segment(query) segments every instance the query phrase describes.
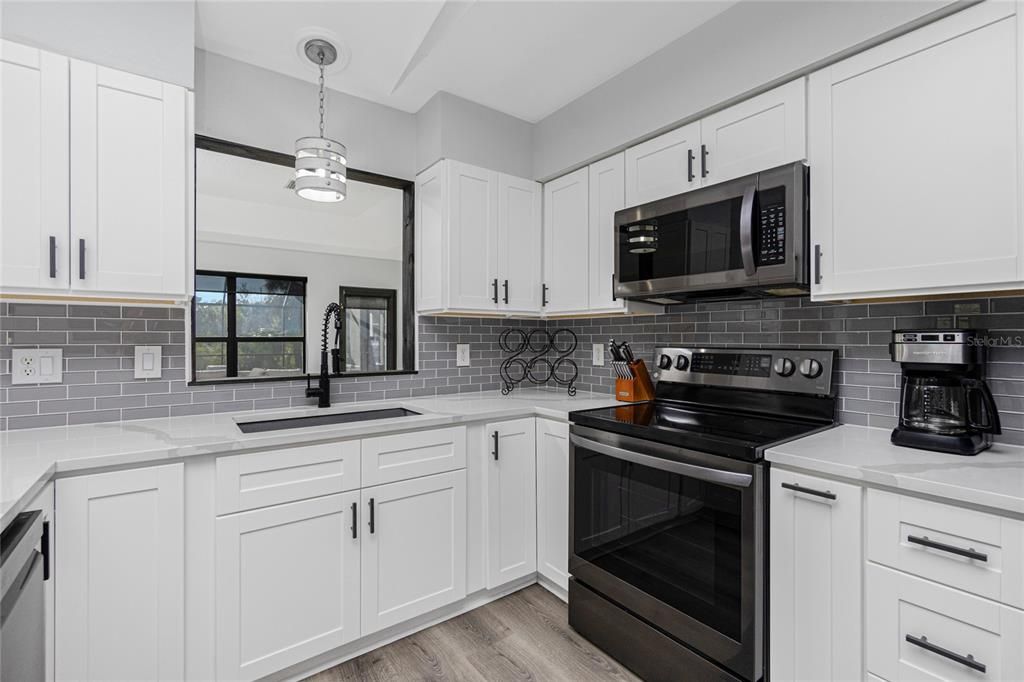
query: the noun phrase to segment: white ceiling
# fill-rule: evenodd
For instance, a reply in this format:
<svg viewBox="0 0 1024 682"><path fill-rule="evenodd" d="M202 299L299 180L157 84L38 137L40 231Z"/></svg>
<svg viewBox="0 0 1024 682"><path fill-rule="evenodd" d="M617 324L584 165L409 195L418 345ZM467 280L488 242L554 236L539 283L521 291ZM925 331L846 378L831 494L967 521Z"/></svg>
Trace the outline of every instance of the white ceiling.
<svg viewBox="0 0 1024 682"><path fill-rule="evenodd" d="M525 0L436 1L334 0L328 3L306 0L197 0L197 45L202 49L313 82L317 70L298 56L298 44L311 35L325 35L351 56L346 68L328 70L327 87L414 113L438 91L445 91L534 123L732 6L731 0Z"/></svg>

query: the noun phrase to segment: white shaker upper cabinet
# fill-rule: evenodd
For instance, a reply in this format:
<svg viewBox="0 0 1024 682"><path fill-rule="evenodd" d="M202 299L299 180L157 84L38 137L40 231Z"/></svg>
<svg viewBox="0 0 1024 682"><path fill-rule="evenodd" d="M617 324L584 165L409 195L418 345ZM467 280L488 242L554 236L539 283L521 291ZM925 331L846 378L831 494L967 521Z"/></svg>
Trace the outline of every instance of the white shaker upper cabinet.
<svg viewBox="0 0 1024 682"><path fill-rule="evenodd" d="M444 308L448 266L445 244L446 229L444 223L446 216L446 166L444 162L438 162L417 176L415 188L415 239L416 311L436 311Z"/></svg>
<svg viewBox="0 0 1024 682"><path fill-rule="evenodd" d="M587 312L589 303L589 221L588 168L583 168L544 184L544 311L549 314L561 313Z"/></svg>
<svg viewBox="0 0 1024 682"><path fill-rule="evenodd" d="M701 181L700 136L700 122L694 122L625 150L625 206L634 206L678 194L700 186Z"/></svg>
<svg viewBox="0 0 1024 682"><path fill-rule="evenodd" d="M450 298L448 308L466 311L496 311L498 298L498 241L497 218L498 189L496 172L454 161L448 161L449 255Z"/></svg>
<svg viewBox="0 0 1024 682"><path fill-rule="evenodd" d="M71 286L73 290L108 293L154 294L184 296L187 289L187 210L188 108L185 88L83 62L71 60Z"/></svg>
<svg viewBox="0 0 1024 682"><path fill-rule="evenodd" d="M0 100L0 183L0 285L4 288L68 289L69 283L68 221L69 217L68 184L69 149L68 144L68 60L63 57L0 39L0 79L4 93Z"/></svg>
<svg viewBox="0 0 1024 682"><path fill-rule="evenodd" d="M499 296L499 309L507 313L540 313L542 300L542 189L539 183L498 173L498 232L500 285Z"/></svg>
<svg viewBox="0 0 1024 682"><path fill-rule="evenodd" d="M616 300L613 295L613 275L615 271L615 240L614 213L625 207L624 180L625 153L620 153L589 165L589 307L593 310L621 312L625 309L625 302L621 299Z"/></svg>
<svg viewBox="0 0 1024 682"><path fill-rule="evenodd" d="M707 185L732 179L803 159L806 155L806 88L805 79L801 78L701 119L700 124L701 145L704 156L701 166L702 184Z"/></svg>
<svg viewBox="0 0 1024 682"><path fill-rule="evenodd" d="M1021 231L1021 96L1020 28L1013 3L992 2L976 5L811 75L809 83L809 161L811 176L811 241L821 267L812 270L812 299L821 300L918 295L1018 288L1024 277Z"/></svg>

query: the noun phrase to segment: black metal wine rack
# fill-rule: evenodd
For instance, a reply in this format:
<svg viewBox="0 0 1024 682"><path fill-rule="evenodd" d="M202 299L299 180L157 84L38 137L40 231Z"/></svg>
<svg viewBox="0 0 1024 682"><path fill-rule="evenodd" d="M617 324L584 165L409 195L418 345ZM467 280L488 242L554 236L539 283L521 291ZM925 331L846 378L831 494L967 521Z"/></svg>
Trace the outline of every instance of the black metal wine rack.
<svg viewBox="0 0 1024 682"><path fill-rule="evenodd" d="M499 335L499 345L502 351L512 354L504 359L500 367L500 374L503 385L501 391L503 395L508 395L524 380L536 385L543 385L550 382L567 387L568 396L576 395L575 383L579 374L578 366L571 358L578 345L577 335L570 329L564 328L550 332L544 329L525 330L520 328L507 328ZM556 357L552 360L547 357L552 351Z"/></svg>

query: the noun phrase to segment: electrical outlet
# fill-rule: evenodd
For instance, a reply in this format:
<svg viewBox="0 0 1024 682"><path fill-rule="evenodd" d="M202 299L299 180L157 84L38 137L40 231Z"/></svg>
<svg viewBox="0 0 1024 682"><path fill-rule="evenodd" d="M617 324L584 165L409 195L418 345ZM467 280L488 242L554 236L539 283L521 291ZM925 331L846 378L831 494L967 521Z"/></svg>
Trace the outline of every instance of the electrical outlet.
<svg viewBox="0 0 1024 682"><path fill-rule="evenodd" d="M61 349L12 349L12 384L45 384L62 383L63 362Z"/></svg>
<svg viewBox="0 0 1024 682"><path fill-rule="evenodd" d="M605 362L605 345L601 343L594 343L592 347L592 362L593 366L604 366Z"/></svg>
<svg viewBox="0 0 1024 682"><path fill-rule="evenodd" d="M456 348L457 354L457 366L470 366L470 344L457 344Z"/></svg>
<svg viewBox="0 0 1024 682"><path fill-rule="evenodd" d="M161 378L161 366L162 350L161 346L134 346L134 353L135 357L134 366L134 378L138 379L145 378Z"/></svg>

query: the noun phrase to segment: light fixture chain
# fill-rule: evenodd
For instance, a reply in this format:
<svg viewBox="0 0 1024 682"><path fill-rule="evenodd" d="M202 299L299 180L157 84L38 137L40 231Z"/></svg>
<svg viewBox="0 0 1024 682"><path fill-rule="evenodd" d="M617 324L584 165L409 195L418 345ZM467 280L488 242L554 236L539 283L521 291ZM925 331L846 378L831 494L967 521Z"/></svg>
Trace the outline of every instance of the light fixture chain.
<svg viewBox="0 0 1024 682"><path fill-rule="evenodd" d="M325 106L324 101L325 97L324 92L324 54L321 50L319 57L319 68L320 72L319 79L319 127L320 137L324 139L324 120Z"/></svg>

